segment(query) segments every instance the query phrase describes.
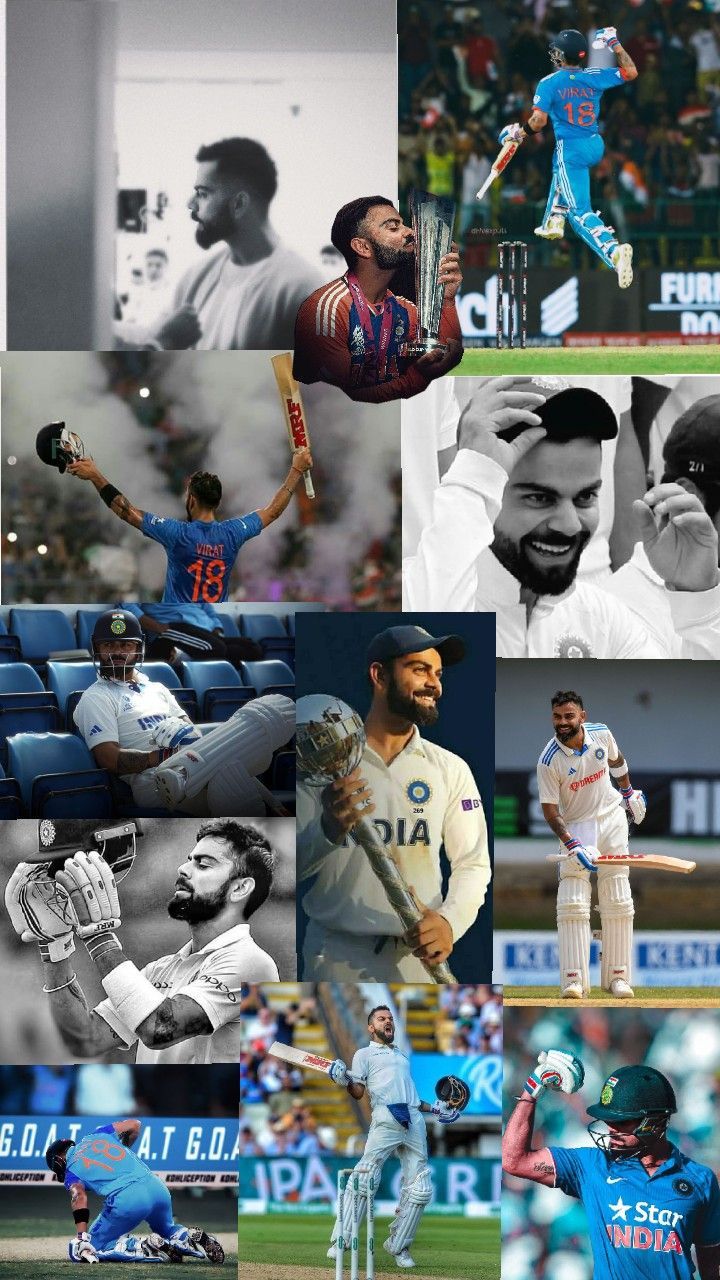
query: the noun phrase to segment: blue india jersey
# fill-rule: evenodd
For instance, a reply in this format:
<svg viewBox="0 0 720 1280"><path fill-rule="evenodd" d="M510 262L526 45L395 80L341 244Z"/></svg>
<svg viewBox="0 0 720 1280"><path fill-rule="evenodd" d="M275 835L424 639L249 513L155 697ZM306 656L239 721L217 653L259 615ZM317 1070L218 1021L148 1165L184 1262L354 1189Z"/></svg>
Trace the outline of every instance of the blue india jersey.
<svg viewBox="0 0 720 1280"><path fill-rule="evenodd" d="M68 1150L64 1184L68 1189L73 1182L78 1181L99 1195L105 1197L114 1194L135 1183L154 1177L150 1168L122 1143L113 1126L109 1124L102 1126L80 1138L77 1144Z"/></svg>
<svg viewBox="0 0 720 1280"><path fill-rule="evenodd" d="M246 541L262 532L263 524L257 512L221 521L181 521L144 512L141 530L144 535L160 543L166 550L168 562L163 602L170 603L179 601L197 604L216 604L227 600L230 575L239 550Z"/></svg>
<svg viewBox="0 0 720 1280"><path fill-rule="evenodd" d="M591 136L598 133L598 121L602 94L606 89L623 86L624 82L620 67L615 68L577 69L563 68L543 78L538 84L532 105L547 114L551 120L556 138L573 139Z"/></svg>
<svg viewBox="0 0 720 1280"><path fill-rule="evenodd" d="M599 1148L549 1148L556 1170L556 1185L568 1195L580 1199L586 1211L596 1280L691 1280L695 1274L690 1247L720 1245L720 1190L713 1170L692 1160L673 1146L667 1160L650 1178L639 1159L612 1161Z"/></svg>

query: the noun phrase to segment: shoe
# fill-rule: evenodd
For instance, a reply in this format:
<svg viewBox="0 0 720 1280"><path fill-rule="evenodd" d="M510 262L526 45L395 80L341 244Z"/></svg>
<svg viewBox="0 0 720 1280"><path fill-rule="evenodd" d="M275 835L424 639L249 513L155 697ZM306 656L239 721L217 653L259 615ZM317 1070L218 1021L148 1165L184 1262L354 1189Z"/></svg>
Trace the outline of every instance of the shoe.
<svg viewBox="0 0 720 1280"><path fill-rule="evenodd" d="M401 1268L406 1269L414 1268L416 1264L409 1253L408 1249L403 1249L400 1253L395 1256L396 1265Z"/></svg>
<svg viewBox="0 0 720 1280"><path fill-rule="evenodd" d="M563 238L565 233L565 217L561 214L551 214L541 226L535 228L534 233L536 236L550 240L559 239Z"/></svg>
<svg viewBox="0 0 720 1280"><path fill-rule="evenodd" d="M337 1257L337 1247L333 1242L327 1251L326 1257L331 1260L335 1260Z"/></svg>
<svg viewBox="0 0 720 1280"><path fill-rule="evenodd" d="M627 243L618 246L613 252L611 256L611 262L618 276L618 284L621 289L627 288L632 284L633 278L632 260L633 256L633 250L631 244Z"/></svg>
<svg viewBox="0 0 720 1280"><path fill-rule="evenodd" d="M562 990L562 999L579 1000L584 997L584 991L581 983L571 983Z"/></svg>
<svg viewBox="0 0 720 1280"><path fill-rule="evenodd" d="M620 999L630 999L634 997L634 992L630 985L622 978L615 978L610 985L610 994Z"/></svg>

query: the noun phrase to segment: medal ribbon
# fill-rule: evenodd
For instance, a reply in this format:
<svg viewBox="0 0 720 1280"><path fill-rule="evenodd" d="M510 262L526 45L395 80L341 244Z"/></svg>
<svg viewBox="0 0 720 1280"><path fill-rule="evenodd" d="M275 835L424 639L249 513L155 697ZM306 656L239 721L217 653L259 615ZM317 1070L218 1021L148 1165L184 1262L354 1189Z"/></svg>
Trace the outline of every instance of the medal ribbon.
<svg viewBox="0 0 720 1280"><path fill-rule="evenodd" d="M376 344L372 321L372 313L355 274L348 271L346 279L353 297L365 340L365 368L369 366L368 355L373 356L373 363L377 371L377 383L385 381L388 360L391 355L395 355L396 343L393 332L394 318L394 300L391 295L386 296L383 305L379 342Z"/></svg>

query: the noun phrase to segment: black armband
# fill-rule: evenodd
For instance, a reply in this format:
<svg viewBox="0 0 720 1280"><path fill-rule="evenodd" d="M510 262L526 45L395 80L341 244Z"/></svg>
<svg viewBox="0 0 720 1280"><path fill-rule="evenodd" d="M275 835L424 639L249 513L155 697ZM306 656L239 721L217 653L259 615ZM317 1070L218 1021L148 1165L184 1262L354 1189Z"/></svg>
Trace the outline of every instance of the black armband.
<svg viewBox="0 0 720 1280"><path fill-rule="evenodd" d="M111 484L109 482L99 490L99 496L108 507L110 507L115 498L121 496L120 490Z"/></svg>
<svg viewBox="0 0 720 1280"><path fill-rule="evenodd" d="M528 124L520 124L521 128L526 137L534 136L535 131L529 128Z"/></svg>
<svg viewBox="0 0 720 1280"><path fill-rule="evenodd" d="M75 1222L78 1226L82 1223L88 1224L89 1220L89 1209L87 1208L73 1210L73 1217Z"/></svg>

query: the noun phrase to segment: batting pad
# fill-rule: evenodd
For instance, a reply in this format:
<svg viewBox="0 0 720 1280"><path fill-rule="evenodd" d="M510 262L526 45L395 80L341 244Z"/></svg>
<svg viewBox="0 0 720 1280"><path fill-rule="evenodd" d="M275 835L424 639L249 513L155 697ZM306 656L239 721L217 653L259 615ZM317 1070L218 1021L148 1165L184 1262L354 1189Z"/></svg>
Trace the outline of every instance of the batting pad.
<svg viewBox="0 0 720 1280"><path fill-rule="evenodd" d="M565 990L568 986L580 983L585 993L590 991L589 962L591 938L590 922L591 889L589 877L566 876L559 881L557 903L557 919L561 989Z"/></svg>
<svg viewBox="0 0 720 1280"><path fill-rule="evenodd" d="M288 742L295 732L295 703L290 699L280 694L270 694L254 700L234 713L227 721L185 749L176 753L158 767L155 774L155 782L161 803L170 809L176 808L183 800L195 798L231 761L237 761L252 778L262 773L270 766L274 751Z"/></svg>
<svg viewBox="0 0 720 1280"><path fill-rule="evenodd" d="M598 868L598 893L602 930L601 986L608 991L613 980L619 977L631 985L632 981L631 969L634 909L629 877L629 868Z"/></svg>

